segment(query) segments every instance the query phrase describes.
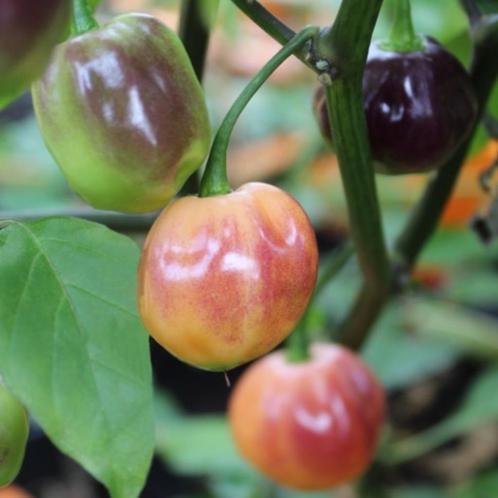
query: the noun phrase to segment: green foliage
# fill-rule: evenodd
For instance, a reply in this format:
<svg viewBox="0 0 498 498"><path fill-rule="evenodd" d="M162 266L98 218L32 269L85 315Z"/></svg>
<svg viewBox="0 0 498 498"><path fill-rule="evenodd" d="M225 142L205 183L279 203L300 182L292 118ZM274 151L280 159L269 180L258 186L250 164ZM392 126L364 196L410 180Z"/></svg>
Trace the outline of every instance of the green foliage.
<svg viewBox="0 0 498 498"><path fill-rule="evenodd" d="M395 302L384 315L380 323L376 326L363 350L363 355L366 360L373 368L383 383L388 389L401 388L407 386L444 370L453 363L458 355L458 350L442 341L434 340L433 338L410 334L404 322L403 310L399 309L400 303Z"/></svg>
<svg viewBox="0 0 498 498"><path fill-rule="evenodd" d="M493 14L498 13L498 1L496 0L476 0L476 3L484 14Z"/></svg>
<svg viewBox="0 0 498 498"><path fill-rule="evenodd" d="M409 299L407 309L407 318L413 331L422 335L427 336L458 348L461 352L498 363L498 321L489 315L446 302L434 300Z"/></svg>
<svg viewBox="0 0 498 498"><path fill-rule="evenodd" d="M386 446L385 451L381 456L383 460L392 464L408 461L422 455L454 438L485 424L498 422L498 398L496 394L498 386L498 366L489 368L476 380L467 394L461 406L454 414L438 424L423 432Z"/></svg>
<svg viewBox="0 0 498 498"><path fill-rule="evenodd" d="M171 397L162 392L156 398L156 426L157 452L167 465L180 475L202 477L206 478L206 488L210 494L204 498L291 498L335 498L332 493L301 493L282 488L267 480L248 465L238 454L234 447L226 417L221 415L204 415L190 416L182 412ZM196 494L188 498L195 498Z"/></svg>
<svg viewBox="0 0 498 498"><path fill-rule="evenodd" d="M459 486L453 492L455 498L486 498L493 497L498 489L498 470L490 471L478 476L469 482Z"/></svg>
<svg viewBox="0 0 498 498"><path fill-rule="evenodd" d="M0 371L9 386L56 445L64 452L78 461L107 486L113 498L136 498L143 486L153 451L153 430L151 373L148 352L148 338L137 316L135 300L135 276L139 250L132 241L97 224L69 218L54 218L26 224L12 223L0 232L0 356Z"/></svg>

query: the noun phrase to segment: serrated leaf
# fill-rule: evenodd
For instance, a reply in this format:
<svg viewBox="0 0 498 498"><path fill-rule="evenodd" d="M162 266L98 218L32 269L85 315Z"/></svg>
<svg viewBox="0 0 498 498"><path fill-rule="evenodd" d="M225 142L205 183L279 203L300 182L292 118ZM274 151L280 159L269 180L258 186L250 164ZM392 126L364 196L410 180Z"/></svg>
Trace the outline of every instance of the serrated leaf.
<svg viewBox="0 0 498 498"><path fill-rule="evenodd" d="M26 224L14 223L0 231L0 372L8 385L22 401L56 446L79 462L108 488L113 498L136 498L144 483L153 452L154 441L151 376L147 336L137 316L135 298L136 268L140 251L132 241L97 224L69 218L53 218Z"/></svg>

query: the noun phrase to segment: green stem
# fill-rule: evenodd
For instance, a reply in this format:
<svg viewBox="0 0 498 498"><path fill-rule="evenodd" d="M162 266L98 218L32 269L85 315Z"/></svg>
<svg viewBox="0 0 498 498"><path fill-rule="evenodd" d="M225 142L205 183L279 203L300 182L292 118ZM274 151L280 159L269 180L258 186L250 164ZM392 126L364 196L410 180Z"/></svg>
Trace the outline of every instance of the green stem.
<svg viewBox="0 0 498 498"><path fill-rule="evenodd" d="M373 31L381 5L381 0L343 0L334 25L322 33L317 45L317 57L332 60L335 73L325 87L327 105L348 206L351 231L364 279L364 285L355 305L341 327L340 336L343 343L355 349L361 346L389 294L390 282L390 270L384 238L363 106L362 87L363 71Z"/></svg>
<svg viewBox="0 0 498 498"><path fill-rule="evenodd" d="M460 4L465 11L472 26L474 24L483 16L475 0L460 0Z"/></svg>
<svg viewBox="0 0 498 498"><path fill-rule="evenodd" d="M451 195L459 175L472 140L473 132L466 141L441 168L426 189L395 244L396 255L399 264L408 269L414 265L423 248L434 232L447 202ZM498 48L498 15L484 19L474 27L473 36L475 43L473 61L471 67L471 76L478 99L479 107L479 115L474 125L474 131L481 118L492 89L498 75L498 67L496 63L496 52Z"/></svg>
<svg viewBox="0 0 498 498"><path fill-rule="evenodd" d="M354 248L352 244L347 243L334 254L322 265L315 289L307 308L295 330L289 338L287 342L287 359L291 362L301 362L306 361L309 357L308 349L309 347L309 334L308 334L310 314L314 304L326 286L339 272L349 260L354 253Z"/></svg>
<svg viewBox="0 0 498 498"><path fill-rule="evenodd" d="M200 187L200 196L204 197L223 194L231 191L226 171L227 150L234 127L240 115L257 91L278 67L289 57L318 33L318 27L307 27L292 38L261 70L249 83L239 96L230 109L224 119L216 134Z"/></svg>
<svg viewBox="0 0 498 498"><path fill-rule="evenodd" d="M388 40L380 43L380 47L384 50L396 52L410 52L419 51L424 48L424 44L422 38L415 32L412 20L410 0L397 0L396 8L393 26Z"/></svg>
<svg viewBox="0 0 498 498"><path fill-rule="evenodd" d="M183 0L181 8L179 27L178 32L191 61L196 75L201 83L203 79L207 52L209 44L211 31L210 20L206 18L206 14L201 5L200 0ZM199 188L199 175L196 170L187 180L181 190L180 195L192 195L197 193Z"/></svg>
<svg viewBox="0 0 498 498"><path fill-rule="evenodd" d="M270 36L283 45L290 41L295 35L294 31L288 27L261 5L259 2L251 0L231 0L234 4Z"/></svg>
<svg viewBox="0 0 498 498"><path fill-rule="evenodd" d="M98 28L98 25L94 17L93 18L92 10L88 4L88 0L72 0L73 10L72 20L71 27L71 34L74 36L83 34L91 30Z"/></svg>
<svg viewBox="0 0 498 498"><path fill-rule="evenodd" d="M158 216L158 213L153 213L140 215L136 215L105 211L96 210L92 208L82 207L83 208L59 209L38 209L14 211L0 211L0 225L6 221L29 221L49 217L74 217L103 224L116 231L128 233L133 232L144 232L148 231Z"/></svg>
<svg viewBox="0 0 498 498"><path fill-rule="evenodd" d="M179 28L179 35L183 43L191 61L198 79L202 82L204 71L206 56L210 38L210 25L204 10L198 0L182 0Z"/></svg>

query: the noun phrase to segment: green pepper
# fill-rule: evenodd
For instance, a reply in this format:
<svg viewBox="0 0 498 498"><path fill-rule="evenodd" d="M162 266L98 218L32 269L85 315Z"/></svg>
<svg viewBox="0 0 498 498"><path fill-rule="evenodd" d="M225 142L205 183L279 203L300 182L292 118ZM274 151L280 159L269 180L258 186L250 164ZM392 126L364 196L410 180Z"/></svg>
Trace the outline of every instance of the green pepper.
<svg viewBox="0 0 498 498"><path fill-rule="evenodd" d="M25 409L0 381L0 488L7 485L14 480L20 469L24 456L26 444L29 432L29 427L28 418Z"/></svg>
<svg viewBox="0 0 498 498"><path fill-rule="evenodd" d="M40 76L49 60L52 49L63 37L68 32L71 7L71 0L45 0L41 1L25 0L0 0L0 110L21 95L29 86L33 80Z"/></svg>
<svg viewBox="0 0 498 498"><path fill-rule="evenodd" d="M47 146L58 163L72 188L87 202L97 208L129 212L148 212L164 207L183 185L188 177L202 164L210 146L210 125L203 93L185 49L177 35L150 15L128 14L116 18L108 24L75 37L58 46L43 78L33 86L33 97L37 118Z"/></svg>

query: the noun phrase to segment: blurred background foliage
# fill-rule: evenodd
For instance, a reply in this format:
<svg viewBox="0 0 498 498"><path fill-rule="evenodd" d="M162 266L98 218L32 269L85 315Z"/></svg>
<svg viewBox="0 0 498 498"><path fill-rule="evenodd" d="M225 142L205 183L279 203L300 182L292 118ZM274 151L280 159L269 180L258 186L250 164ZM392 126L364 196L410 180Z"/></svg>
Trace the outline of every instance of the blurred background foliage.
<svg viewBox="0 0 498 498"><path fill-rule="evenodd" d="M157 494L146 490L142 496L246 498L268 497L493 498L498 497L498 242L484 245L470 228L472 218L488 210L493 197L481 188L478 176L498 158L498 144L479 129L456 190L444 214L440 228L425 249L413 277L409 294L392 301L364 348L363 355L389 390L390 416L377 461L359 494L349 487L331 492L299 494L278 488L251 469L236 455L222 409L230 392L221 385L218 402L188 410L190 404L172 385L192 382L188 375L157 383L157 452L163 468L186 484ZM348 238L348 225L346 207L335 157L322 141L310 107L317 78L296 60L290 60L276 73L248 107L237 126L230 152L229 167L233 187L250 180L268 180L278 183L298 198L309 214L316 229L324 261ZM43 213L93 212L72 194L42 141L32 113L29 94L0 114L0 218L33 216ZM278 48L277 44L238 12L228 0L221 0L208 57L205 87L213 124L217 125L246 82ZM457 0L412 0L416 29L440 40L466 65L472 56L467 21ZM334 281L325 287L310 314L310 332L318 339L333 339L335 327L345 313L360 284L359 270L353 257ZM377 177L387 238L391 244L429 178L425 176ZM308 24L325 24L333 19L340 0L278 0L262 2L295 29ZM178 22L179 1L155 0L107 0L99 10L100 21L121 12L144 11L157 16L174 29ZM387 34L395 0L386 0L375 32L377 38ZM498 116L498 88L488 105L490 113ZM143 230L129 229L140 243L148 226L144 223ZM188 396L210 397L209 390L196 393L189 383ZM88 497L81 488L69 496ZM208 15L215 2L205 0ZM482 1L484 8L494 3Z"/></svg>

